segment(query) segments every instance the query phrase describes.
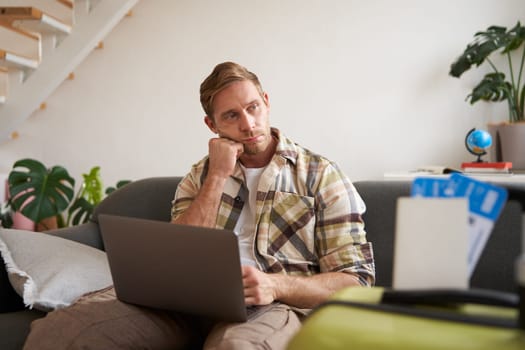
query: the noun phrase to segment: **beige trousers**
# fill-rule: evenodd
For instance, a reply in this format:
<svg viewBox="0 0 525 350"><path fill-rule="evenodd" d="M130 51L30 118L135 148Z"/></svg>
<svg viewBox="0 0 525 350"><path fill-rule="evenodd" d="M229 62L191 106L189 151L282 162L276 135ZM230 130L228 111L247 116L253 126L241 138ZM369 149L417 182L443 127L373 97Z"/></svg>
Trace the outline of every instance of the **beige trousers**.
<svg viewBox="0 0 525 350"><path fill-rule="evenodd" d="M188 316L135 306L118 301L112 287L83 296L72 306L51 312L44 318L34 321L24 347L27 350L37 349L41 350L80 349L194 349L198 348L211 349L244 349L285 349L288 342L301 325L301 314L296 312L286 305L278 304L244 323L224 323L212 324L207 321Z"/></svg>

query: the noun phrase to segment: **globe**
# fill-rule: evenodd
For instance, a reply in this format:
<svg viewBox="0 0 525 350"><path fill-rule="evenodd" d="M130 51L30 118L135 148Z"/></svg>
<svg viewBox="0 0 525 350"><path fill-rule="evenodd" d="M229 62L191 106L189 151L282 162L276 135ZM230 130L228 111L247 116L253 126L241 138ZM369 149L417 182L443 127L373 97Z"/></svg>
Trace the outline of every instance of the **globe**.
<svg viewBox="0 0 525 350"><path fill-rule="evenodd" d="M465 139L465 144L468 151L472 154L478 156L478 162L482 161L481 160L481 156L487 154L486 149L492 145L492 139L491 134L484 130L478 130L474 128L469 131Z"/></svg>

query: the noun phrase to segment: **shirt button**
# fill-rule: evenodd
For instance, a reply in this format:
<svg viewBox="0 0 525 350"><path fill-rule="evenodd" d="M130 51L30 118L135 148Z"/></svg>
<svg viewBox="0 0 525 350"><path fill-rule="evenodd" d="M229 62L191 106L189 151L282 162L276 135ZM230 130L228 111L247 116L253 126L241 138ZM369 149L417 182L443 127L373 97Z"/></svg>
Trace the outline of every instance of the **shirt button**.
<svg viewBox="0 0 525 350"><path fill-rule="evenodd" d="M236 202L240 202L241 201L241 197L240 196L236 196L238 197L234 197L236 198L234 199Z"/></svg>

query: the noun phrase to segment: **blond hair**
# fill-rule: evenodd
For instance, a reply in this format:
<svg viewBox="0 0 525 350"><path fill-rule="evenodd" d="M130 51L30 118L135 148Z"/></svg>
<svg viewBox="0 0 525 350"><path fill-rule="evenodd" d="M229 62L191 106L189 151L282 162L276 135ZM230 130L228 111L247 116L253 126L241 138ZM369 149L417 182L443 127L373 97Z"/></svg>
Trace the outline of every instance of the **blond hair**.
<svg viewBox="0 0 525 350"><path fill-rule="evenodd" d="M249 71L244 67L234 62L225 62L217 65L206 79L200 84L200 99L202 107L208 117L213 118L213 102L216 94L234 82L250 80L255 86L262 97L264 92L257 76L253 73Z"/></svg>

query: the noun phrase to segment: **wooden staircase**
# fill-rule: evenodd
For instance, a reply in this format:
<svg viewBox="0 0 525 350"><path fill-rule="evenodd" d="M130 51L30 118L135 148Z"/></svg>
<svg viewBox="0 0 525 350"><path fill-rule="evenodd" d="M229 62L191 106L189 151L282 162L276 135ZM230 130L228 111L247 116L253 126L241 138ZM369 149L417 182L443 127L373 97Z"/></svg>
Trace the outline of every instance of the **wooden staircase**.
<svg viewBox="0 0 525 350"><path fill-rule="evenodd" d="M1 0L0 5L0 144L6 141L16 130L74 70L82 61L104 38L136 4L138 0Z"/></svg>

